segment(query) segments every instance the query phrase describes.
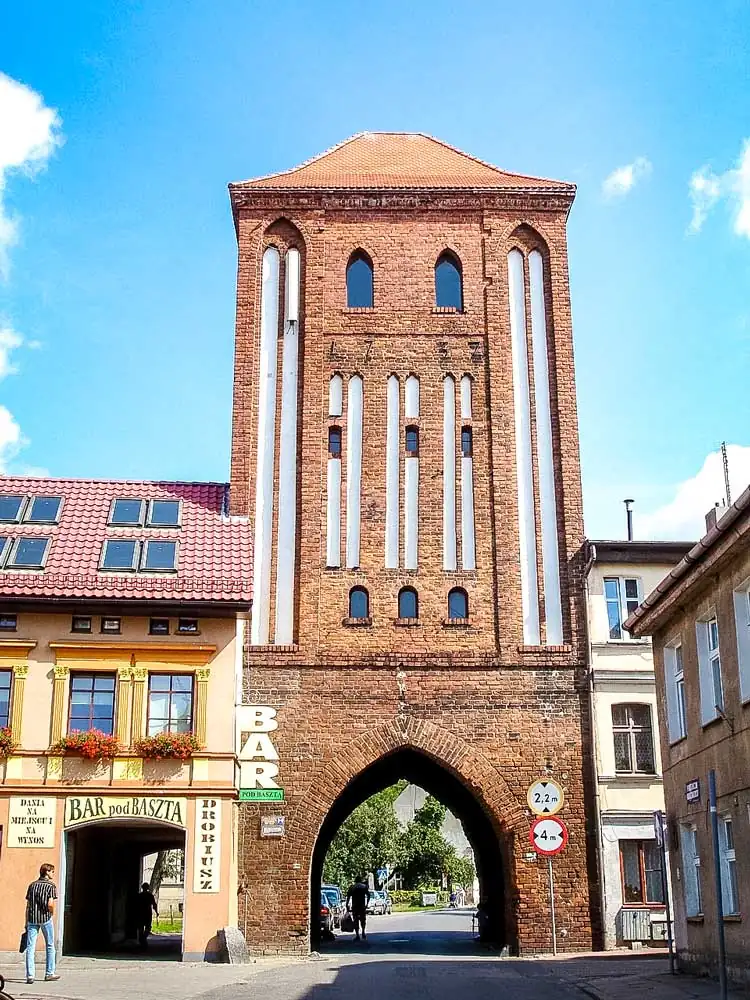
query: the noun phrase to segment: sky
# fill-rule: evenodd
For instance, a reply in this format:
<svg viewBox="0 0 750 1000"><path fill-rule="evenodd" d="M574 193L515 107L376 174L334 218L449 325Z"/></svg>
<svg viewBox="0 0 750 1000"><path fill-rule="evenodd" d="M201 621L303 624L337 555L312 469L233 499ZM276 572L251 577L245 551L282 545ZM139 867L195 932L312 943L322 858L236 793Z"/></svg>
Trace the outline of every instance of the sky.
<svg viewBox="0 0 750 1000"><path fill-rule="evenodd" d="M750 483L750 87L748 81L750 6L743 0L648 0L521 4L498 0L414 0L362 5L327 0L262 3L258 0L73 0L4 0L0 19L0 471L70 476L224 481L228 478L236 248L226 183L291 167L361 130L425 131L504 169L573 181L579 189L569 222L569 248L586 528L589 537L623 537L623 498L634 498L637 537L693 538L702 533L704 513L725 493L719 445L727 441L733 499Z"/></svg>

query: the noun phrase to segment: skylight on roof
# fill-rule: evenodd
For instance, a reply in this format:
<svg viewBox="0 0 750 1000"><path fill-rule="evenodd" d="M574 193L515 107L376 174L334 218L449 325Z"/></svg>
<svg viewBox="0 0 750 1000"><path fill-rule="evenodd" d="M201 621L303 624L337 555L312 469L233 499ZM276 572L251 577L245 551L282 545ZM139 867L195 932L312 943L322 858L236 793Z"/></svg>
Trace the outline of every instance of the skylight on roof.
<svg viewBox="0 0 750 1000"><path fill-rule="evenodd" d="M149 526L160 527L180 527L180 500L151 500L149 506L148 518L147 523Z"/></svg>
<svg viewBox="0 0 750 1000"><path fill-rule="evenodd" d="M140 499L122 498L117 498L113 502L109 520L109 525L128 526L141 526L143 523L144 515L145 501Z"/></svg>
<svg viewBox="0 0 750 1000"><path fill-rule="evenodd" d="M104 542L100 564L100 569L114 571L135 571L137 563L138 547L137 541L133 539L108 539Z"/></svg>
<svg viewBox="0 0 750 1000"><path fill-rule="evenodd" d="M57 523L62 503L62 497L37 496L32 499L30 507L25 516L25 521L36 523Z"/></svg>
<svg viewBox="0 0 750 1000"><path fill-rule="evenodd" d="M168 572L174 572L176 568L177 546L176 541L157 541L149 540L144 543L144 548L141 566L142 570Z"/></svg>
<svg viewBox="0 0 750 1000"><path fill-rule="evenodd" d="M0 495L0 522L11 523L15 523L19 521L22 507L26 498L23 496Z"/></svg>
<svg viewBox="0 0 750 1000"><path fill-rule="evenodd" d="M50 542L48 538L35 536L17 538L7 566L14 568L21 568L40 569L44 566Z"/></svg>

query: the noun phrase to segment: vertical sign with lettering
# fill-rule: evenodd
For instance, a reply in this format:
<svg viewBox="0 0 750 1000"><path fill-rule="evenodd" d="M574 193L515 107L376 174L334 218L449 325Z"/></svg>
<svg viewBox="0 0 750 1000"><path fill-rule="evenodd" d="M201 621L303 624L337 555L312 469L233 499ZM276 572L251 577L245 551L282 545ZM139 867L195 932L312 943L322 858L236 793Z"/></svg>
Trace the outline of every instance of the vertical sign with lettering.
<svg viewBox="0 0 750 1000"><path fill-rule="evenodd" d="M55 843L55 825L57 800L53 798L28 796L30 797L11 797L9 803L8 836L7 847L12 848L53 848Z"/></svg>
<svg viewBox="0 0 750 1000"><path fill-rule="evenodd" d="M198 893L216 893L220 891L221 871L221 801L214 798L201 798L196 801L193 892Z"/></svg>

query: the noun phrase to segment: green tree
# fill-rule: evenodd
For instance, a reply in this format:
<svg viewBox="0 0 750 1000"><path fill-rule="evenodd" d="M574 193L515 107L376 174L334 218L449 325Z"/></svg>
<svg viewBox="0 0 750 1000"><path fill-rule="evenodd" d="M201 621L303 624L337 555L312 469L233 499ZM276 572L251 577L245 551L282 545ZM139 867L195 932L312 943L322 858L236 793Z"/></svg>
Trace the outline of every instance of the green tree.
<svg viewBox="0 0 750 1000"><path fill-rule="evenodd" d="M324 881L339 885L345 890L356 878L376 871L387 864L393 867L400 855L401 831L394 812L394 802L407 783L400 782L372 796L354 810L341 826L333 838L325 859L323 875Z"/></svg>
<svg viewBox="0 0 750 1000"><path fill-rule="evenodd" d="M449 860L447 872L451 888L460 886L468 891L472 888L475 876L475 865L468 859L455 855Z"/></svg>
<svg viewBox="0 0 750 1000"><path fill-rule="evenodd" d="M413 819L402 834L399 870L403 877L406 888L414 889L426 886L441 885L443 874L448 874L452 863L456 858L455 850L442 835L441 829L446 813L446 808L434 797L428 796L423 805L415 814Z"/></svg>

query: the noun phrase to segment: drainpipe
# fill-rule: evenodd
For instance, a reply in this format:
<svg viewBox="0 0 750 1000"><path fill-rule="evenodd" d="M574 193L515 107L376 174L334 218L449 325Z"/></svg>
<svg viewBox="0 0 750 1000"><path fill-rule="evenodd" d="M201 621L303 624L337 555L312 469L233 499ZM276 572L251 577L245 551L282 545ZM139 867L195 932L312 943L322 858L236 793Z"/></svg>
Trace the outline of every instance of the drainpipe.
<svg viewBox="0 0 750 1000"><path fill-rule="evenodd" d="M596 856L600 894L600 908L602 924L603 943L605 950L607 945L606 904L606 877L603 856L603 831L601 819L601 799L598 780L599 756L599 748L598 727L596 722L592 639L589 621L590 608L589 575L597 559L596 546L590 543L588 558L584 568L585 592L585 623L588 664L587 669L589 708L592 730L592 758L594 786L594 806L596 830Z"/></svg>

